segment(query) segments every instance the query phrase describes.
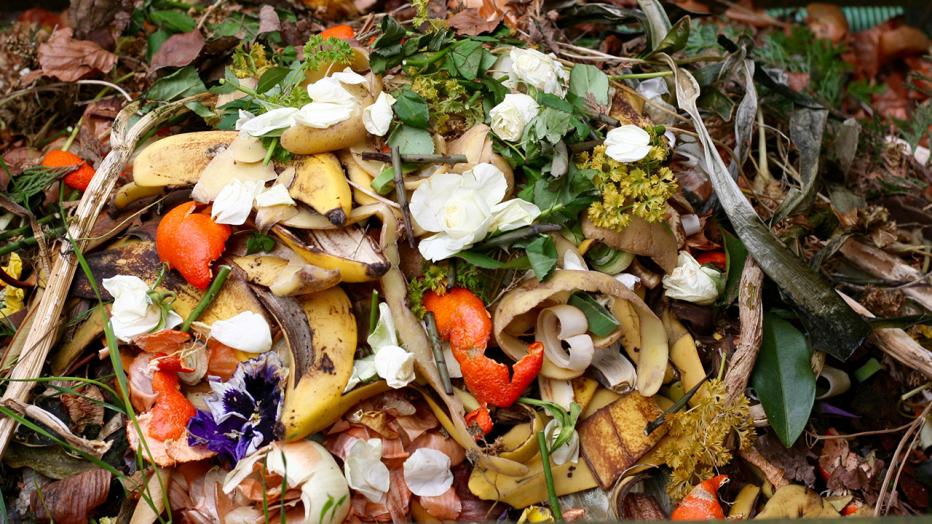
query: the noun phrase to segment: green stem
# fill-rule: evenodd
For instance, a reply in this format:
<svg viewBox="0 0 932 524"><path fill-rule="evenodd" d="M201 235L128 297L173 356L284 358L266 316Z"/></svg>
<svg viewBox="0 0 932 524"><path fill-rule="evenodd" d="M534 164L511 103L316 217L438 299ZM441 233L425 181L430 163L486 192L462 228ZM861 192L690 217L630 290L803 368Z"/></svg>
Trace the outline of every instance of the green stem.
<svg viewBox="0 0 932 524"><path fill-rule="evenodd" d="M645 73L634 73L619 75L614 75L610 77L614 80L637 79L646 79L669 76L673 74L671 70L663 71Z"/></svg>
<svg viewBox="0 0 932 524"><path fill-rule="evenodd" d="M552 472L550 464L550 458L545 435L543 431L537 431L537 439L542 461L543 469L550 506L553 517L556 522L563 522L564 520L554 485Z"/></svg>
<svg viewBox="0 0 932 524"><path fill-rule="evenodd" d="M378 319L379 307L379 294L378 290L373 290L370 303L369 326L368 334L369 332L370 336L374 331L376 327Z"/></svg>
<svg viewBox="0 0 932 524"><path fill-rule="evenodd" d="M437 327L435 318L432 312L427 312L425 317L432 350L437 368L440 375L446 395L453 395L452 384L450 380L449 371L446 363L441 340Z"/></svg>
<svg viewBox="0 0 932 524"><path fill-rule="evenodd" d="M22 239L0 247L0 256L1 256L29 247L35 246L38 240L34 237L27 237ZM65 228L62 226L46 231L48 237L57 237L65 233Z"/></svg>
<svg viewBox="0 0 932 524"><path fill-rule="evenodd" d="M26 225L18 228L5 231L0 234L0 241L31 232L32 230L30 225ZM45 225L54 220L58 215L53 213L40 218L36 221L41 225Z"/></svg>
<svg viewBox="0 0 932 524"><path fill-rule="evenodd" d="M60 150L68 151L72 145L80 129L83 119L83 114L74 126L66 141Z"/></svg>
<svg viewBox="0 0 932 524"><path fill-rule="evenodd" d="M197 320L204 311L214 300L219 293L227 278L232 268L227 265L221 265L218 270L206 293L202 297L195 308L191 312L184 321L180 329L183 332L188 332L192 323Z"/></svg>

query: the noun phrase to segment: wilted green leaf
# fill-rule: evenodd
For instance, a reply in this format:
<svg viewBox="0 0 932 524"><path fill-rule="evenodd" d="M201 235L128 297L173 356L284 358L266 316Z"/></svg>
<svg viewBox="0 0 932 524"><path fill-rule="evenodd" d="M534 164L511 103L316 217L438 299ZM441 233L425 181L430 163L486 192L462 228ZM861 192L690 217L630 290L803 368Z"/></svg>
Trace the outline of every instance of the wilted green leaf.
<svg viewBox="0 0 932 524"><path fill-rule="evenodd" d="M153 84L145 94L145 99L165 102L175 100L205 92L207 91L206 87L200 78L196 69L191 66L187 66L171 74L160 79Z"/></svg>
<svg viewBox="0 0 932 524"><path fill-rule="evenodd" d="M571 71L568 92L585 101L591 97L594 101L603 106L608 105L609 83L608 78L603 72L593 65L587 64L576 64Z"/></svg>

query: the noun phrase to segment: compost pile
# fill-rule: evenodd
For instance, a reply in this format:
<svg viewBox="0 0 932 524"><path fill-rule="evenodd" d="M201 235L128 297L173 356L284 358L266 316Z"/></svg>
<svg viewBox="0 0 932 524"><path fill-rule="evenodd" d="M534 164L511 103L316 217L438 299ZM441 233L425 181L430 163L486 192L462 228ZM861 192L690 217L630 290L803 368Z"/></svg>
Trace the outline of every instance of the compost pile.
<svg viewBox="0 0 932 524"><path fill-rule="evenodd" d="M928 152L932 121L932 50L928 36L900 11L849 27L850 12L827 4L765 12L746 2L621 0L611 3L535 0L190 2L167 0L73 0L65 12L39 8L5 14L0 29L0 252L2 365L0 369L0 508L12 522L310 522L677 520L917 515L929 512L932 436L932 169Z"/></svg>

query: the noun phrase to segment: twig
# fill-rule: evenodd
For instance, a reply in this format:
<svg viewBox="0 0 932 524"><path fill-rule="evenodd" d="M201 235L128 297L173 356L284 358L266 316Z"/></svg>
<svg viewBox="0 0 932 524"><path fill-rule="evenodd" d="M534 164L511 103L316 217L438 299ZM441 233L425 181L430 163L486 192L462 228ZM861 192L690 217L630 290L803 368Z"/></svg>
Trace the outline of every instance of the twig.
<svg viewBox="0 0 932 524"><path fill-rule="evenodd" d="M541 457L546 486L548 494L550 508L555 522L564 522L559 500L557 496L554 484L552 471L550 464L550 456L545 435L543 431L537 431L537 440Z"/></svg>
<svg viewBox="0 0 932 524"><path fill-rule="evenodd" d="M540 234L554 232L563 229L559 224L535 224L533 225L524 227L498 235L484 242L481 247L485 248L492 247L502 247L510 245L516 241Z"/></svg>
<svg viewBox="0 0 932 524"><path fill-rule="evenodd" d="M99 80L93 80L90 79L86 80L78 80L77 83L80 84L84 84L101 85L113 89L121 94L127 102L132 102L132 98L127 91L118 85L107 81Z"/></svg>
<svg viewBox="0 0 932 524"><path fill-rule="evenodd" d="M467 163L468 159L466 155L439 155L435 154L427 155L409 155L401 154L401 161L406 163L427 164L452 164ZM391 162L392 158L390 154L378 152L362 152L361 157L364 160L386 162Z"/></svg>
<svg viewBox="0 0 932 524"><path fill-rule="evenodd" d="M225 1L223 0L217 0L206 9L200 18L196 27L197 31L201 29L209 16L217 7Z"/></svg>
<svg viewBox="0 0 932 524"><path fill-rule="evenodd" d="M702 385L714 374L714 370L708 373L679 399L675 403L665 410L645 427L645 435L649 435L658 428L665 423L667 415L675 412L682 408L699 390Z"/></svg>
<svg viewBox="0 0 932 524"><path fill-rule="evenodd" d="M394 171L394 177L398 202L401 206L402 216L405 233L408 243L411 248L415 248L415 242L412 223L406 191L404 183L401 157L399 147L392 147L391 159Z"/></svg>
<svg viewBox="0 0 932 524"><path fill-rule="evenodd" d="M891 459L882 483L873 512L874 517L879 517L887 497L886 493L891 481L894 469L893 466L898 459L905 443L913 436L913 433L919 431L925 422L925 418L932 406L932 401L925 408L919 416L910 423L908 429L901 439ZM910 449L905 449L907 456ZM911 449L912 443L909 447Z"/></svg>
<svg viewBox="0 0 932 524"><path fill-rule="evenodd" d="M752 257L748 256L745 262L741 277L738 300L740 325L740 338L735 351L732 357L730 366L724 378L724 383L729 401L735 400L745 391L761 345L763 312L762 303L762 295L763 273Z"/></svg>
<svg viewBox="0 0 932 524"><path fill-rule="evenodd" d="M188 332L192 323L197 320L204 311L214 300L222 288L232 268L227 265L221 265L218 270L206 293L202 297L196 306L185 319L180 328L181 332Z"/></svg>
<svg viewBox="0 0 932 524"><path fill-rule="evenodd" d="M425 319L430 340L433 354L445 391L447 395L452 395L453 391L448 369L446 363L441 340L438 331L435 318L433 312L426 312Z"/></svg>
<svg viewBox="0 0 932 524"><path fill-rule="evenodd" d="M591 140L568 145L570 152L575 153L579 153L590 150L604 143L604 140Z"/></svg>

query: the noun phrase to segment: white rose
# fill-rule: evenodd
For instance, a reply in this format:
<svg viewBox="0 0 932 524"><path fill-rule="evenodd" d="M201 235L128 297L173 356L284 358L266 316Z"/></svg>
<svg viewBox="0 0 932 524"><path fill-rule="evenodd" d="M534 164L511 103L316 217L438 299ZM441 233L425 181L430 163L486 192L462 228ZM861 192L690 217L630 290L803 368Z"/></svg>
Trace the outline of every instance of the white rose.
<svg viewBox="0 0 932 524"><path fill-rule="evenodd" d="M307 91L312 101L301 108L295 115L295 121L309 127L321 129L328 128L334 125L347 120L351 117L358 104L357 99L343 87L343 83L352 83L340 81L342 77L325 77L307 86Z"/></svg>
<svg viewBox="0 0 932 524"><path fill-rule="evenodd" d="M535 205L521 200L515 200L501 203L507 190L507 182L502 172L492 164L481 163L462 174L441 173L432 176L418 186L411 198L410 209L414 219L422 229L435 234L420 241L419 250L426 259L436 261L448 258L482 240L492 231L512 229L530 224L541 212Z"/></svg>
<svg viewBox="0 0 932 524"><path fill-rule="evenodd" d="M133 337L149 332L158 326L161 319L161 309L152 303L148 296L149 285L136 276L126 275L116 275L112 277L103 279L102 284L114 299L111 309L110 320L116 337L124 342L129 342ZM165 329L170 329L181 323L183 319L172 311L166 320Z"/></svg>
<svg viewBox="0 0 932 524"><path fill-rule="evenodd" d="M714 269L701 266L687 251L680 251L678 258L678 265L670 274L663 277L662 282L666 292L666 296L672 299L682 300L702 305L707 305L713 303L719 295L723 285L722 278L722 273Z"/></svg>
<svg viewBox="0 0 932 524"><path fill-rule="evenodd" d="M364 109L363 114L363 122L366 129L370 134L377 136L384 136L388 131L394 115L392 107L395 102L395 98L387 93L381 92L375 102Z"/></svg>
<svg viewBox="0 0 932 524"><path fill-rule="evenodd" d="M272 348L272 339L269 325L262 315L249 311L245 311L228 319L213 322L208 336L229 347L248 353L264 353Z"/></svg>
<svg viewBox="0 0 932 524"><path fill-rule="evenodd" d="M539 114L539 105L533 98L525 94L518 93L516 94L507 94L502 102L490 110L491 128L501 139L512 142L520 140L528 123Z"/></svg>
<svg viewBox="0 0 932 524"><path fill-rule="evenodd" d="M388 345L380 348L375 352L374 362L374 366L379 377L385 379L387 384L394 389L398 389L403 388L415 380L414 355L397 345Z"/></svg>
<svg viewBox="0 0 932 524"><path fill-rule="evenodd" d="M571 438L555 449L551 450L551 458L556 465L561 465L570 462L577 463L579 456L579 437L577 432L574 428ZM559 436L562 425L556 420L552 418L546 425L544 429L544 433L547 437L551 447Z"/></svg>
<svg viewBox="0 0 932 524"><path fill-rule="evenodd" d="M629 124L613 129L608 132L604 143L606 147L606 154L613 159L619 162L627 163L636 162L644 158L650 151L650 135L639 126Z"/></svg>
<svg viewBox="0 0 932 524"><path fill-rule="evenodd" d="M533 49L512 48L509 54L512 62L511 66L510 79L512 85L517 80L544 92L562 97L566 91L564 85L569 75L552 54L547 55Z"/></svg>

